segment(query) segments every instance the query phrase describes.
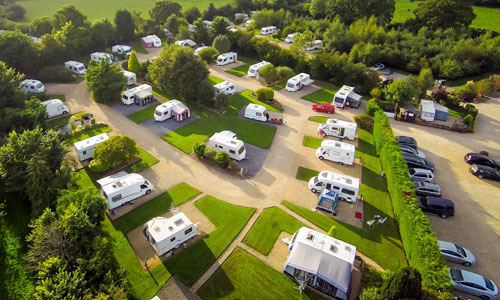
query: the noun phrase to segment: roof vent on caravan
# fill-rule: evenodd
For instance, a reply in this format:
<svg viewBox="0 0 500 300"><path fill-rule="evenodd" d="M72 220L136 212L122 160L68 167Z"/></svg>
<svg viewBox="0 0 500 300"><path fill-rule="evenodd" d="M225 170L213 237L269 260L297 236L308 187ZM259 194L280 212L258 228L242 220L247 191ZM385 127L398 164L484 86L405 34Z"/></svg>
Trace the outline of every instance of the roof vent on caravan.
<svg viewBox="0 0 500 300"><path fill-rule="evenodd" d="M154 228L153 228L156 232L160 232L162 230L158 227L160 226L154 226Z"/></svg>
<svg viewBox="0 0 500 300"><path fill-rule="evenodd" d="M176 220L174 223L176 226L179 226L183 224L185 222L181 219Z"/></svg>
<svg viewBox="0 0 500 300"><path fill-rule="evenodd" d="M314 238L314 236L310 231L307 235L306 239L307 237L307 239L312 241Z"/></svg>
<svg viewBox="0 0 500 300"><path fill-rule="evenodd" d="M171 231L173 231L174 228L171 226L170 226L167 228Z"/></svg>
<svg viewBox="0 0 500 300"><path fill-rule="evenodd" d="M330 251L334 253L337 253L338 251L338 249L335 245L331 244L330 247Z"/></svg>

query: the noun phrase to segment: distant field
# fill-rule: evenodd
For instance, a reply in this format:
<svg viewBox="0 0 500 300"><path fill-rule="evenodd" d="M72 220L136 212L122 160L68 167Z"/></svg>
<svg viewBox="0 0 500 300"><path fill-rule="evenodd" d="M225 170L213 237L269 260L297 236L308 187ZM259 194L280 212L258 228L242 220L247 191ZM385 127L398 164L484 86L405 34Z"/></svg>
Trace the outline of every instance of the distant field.
<svg viewBox="0 0 500 300"><path fill-rule="evenodd" d="M18 0L17 3L21 5L26 9L25 22L30 22L35 18L39 16L51 16L57 9L66 4L73 4L86 15L90 21L95 21L107 18L111 21L113 20L116 10L121 9L127 9L130 11L136 11L141 12L143 17L148 16L148 12L158 0L144 0L140 1L130 0L108 0L104 1L96 0L87 0L83 1L73 0ZM196 6L202 11L207 8L211 1L217 7L222 6L231 2L228 0L185 0L183 1L178 1L182 6L183 10Z"/></svg>
<svg viewBox="0 0 500 300"><path fill-rule="evenodd" d="M481 28L493 30L500 31L500 9L493 8L479 7L473 7L476 17L473 21L471 26L475 28ZM392 23L403 22L410 18L414 17L413 11L421 1L410 2L409 0L396 0L396 7Z"/></svg>

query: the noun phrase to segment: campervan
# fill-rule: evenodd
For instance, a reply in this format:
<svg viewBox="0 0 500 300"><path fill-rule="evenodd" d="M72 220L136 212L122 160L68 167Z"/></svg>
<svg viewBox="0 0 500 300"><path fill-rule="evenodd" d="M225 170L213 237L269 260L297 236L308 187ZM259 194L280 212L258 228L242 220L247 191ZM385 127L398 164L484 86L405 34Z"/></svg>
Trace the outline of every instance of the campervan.
<svg viewBox="0 0 500 300"><path fill-rule="evenodd" d="M80 161L84 161L85 160L90 159L93 157L93 153L98 144L99 144L109 139L109 135L105 133L103 133L86 139L75 143L74 144L75 149Z"/></svg>
<svg viewBox="0 0 500 300"><path fill-rule="evenodd" d="M261 30L261 35L266 35L273 34L275 33L277 28L275 27L277 26L269 26L265 27L262 27Z"/></svg>
<svg viewBox="0 0 500 300"><path fill-rule="evenodd" d="M118 54L124 55L125 57L129 57L131 53L132 49L133 48L127 45L116 45L112 47L112 52Z"/></svg>
<svg viewBox="0 0 500 300"><path fill-rule="evenodd" d="M220 83L215 85L214 86L215 94L224 94L230 96L235 94L236 92L236 87L234 83L228 81L224 81Z"/></svg>
<svg viewBox="0 0 500 300"><path fill-rule="evenodd" d="M208 144L215 149L216 152L223 151L228 153L231 158L239 161L246 158L246 149L244 143L236 138L231 137L226 134L222 133L216 133L210 137L208 141Z"/></svg>
<svg viewBox="0 0 500 300"><path fill-rule="evenodd" d="M344 121L336 119L329 119L324 123L320 124L318 127L318 132L323 132L324 135L337 137L352 140L354 140L356 135L357 125L356 123Z"/></svg>
<svg viewBox="0 0 500 300"><path fill-rule="evenodd" d="M175 42L176 45L183 47L188 47L194 49L196 48L196 43L193 41L189 39L184 39L186 40L180 40Z"/></svg>
<svg viewBox="0 0 500 300"><path fill-rule="evenodd" d="M68 107L64 105L62 101L58 99L53 99L42 102L41 101L41 105L45 106L48 116L48 118L56 117L69 112Z"/></svg>
<svg viewBox="0 0 500 300"><path fill-rule="evenodd" d="M357 178L337 173L330 171L322 171L316 176L309 180L308 187L311 191L315 193L320 192L324 189L332 190L338 194L339 200L341 200L353 203L357 202L357 198L359 190L360 184L359 178Z"/></svg>
<svg viewBox="0 0 500 300"><path fill-rule="evenodd" d="M122 71L123 75L127 78L127 85L133 85L137 82L137 78L135 73L128 71L124 70Z"/></svg>
<svg viewBox="0 0 500 300"><path fill-rule="evenodd" d="M143 234L145 235L146 239L151 245L157 254L160 256L178 247L190 239L195 237L198 234L197 225L192 223L183 212L176 214L169 218L161 217L157 217L152 219L145 224L143 228Z"/></svg>
<svg viewBox="0 0 500 300"><path fill-rule="evenodd" d="M112 210L120 206L130 202L146 194L150 194L153 190L153 186L149 181L139 174L135 173L129 174L123 171L122 171L96 181L101 185L101 195L107 200L108 208Z"/></svg>
<svg viewBox="0 0 500 300"><path fill-rule="evenodd" d="M258 77L259 70L263 67L271 63L266 61L262 61L258 63L250 66L247 73L249 77Z"/></svg>
<svg viewBox="0 0 500 300"><path fill-rule="evenodd" d="M197 57L203 49L208 48L208 46L201 46L203 47L199 47L195 49L194 53Z"/></svg>
<svg viewBox="0 0 500 300"><path fill-rule="evenodd" d="M285 42L288 43L294 43L294 38L296 34L294 33L292 34L288 34L286 38L285 37Z"/></svg>
<svg viewBox="0 0 500 300"><path fill-rule="evenodd" d="M361 104L362 98L362 96L354 92L354 87L343 85L341 89L339 89L335 95L331 104L334 105L339 108L348 107L358 108Z"/></svg>
<svg viewBox="0 0 500 300"><path fill-rule="evenodd" d="M291 78L287 81L286 90L290 92L294 92L299 90L303 87L307 86L313 83L315 81L310 79L310 75L306 73L301 73Z"/></svg>
<svg viewBox="0 0 500 300"><path fill-rule="evenodd" d="M21 82L21 91L25 92L34 93L43 93L45 92L45 88L43 84L38 80L36 80L26 79Z"/></svg>
<svg viewBox="0 0 500 300"><path fill-rule="evenodd" d="M220 66L225 65L236 62L237 60L237 53L233 52L228 52L218 56L216 61L216 65Z"/></svg>
<svg viewBox="0 0 500 300"><path fill-rule="evenodd" d="M91 54L91 60L95 61L99 63L104 60L108 61L109 64L113 63L113 55L107 53L101 52L95 52Z"/></svg>
<svg viewBox="0 0 500 300"><path fill-rule="evenodd" d="M340 164L353 165L354 160L355 156L355 147L354 145L338 141L328 140L322 140L321 147L316 150L316 155L320 160L324 160L324 159L339 163Z"/></svg>
<svg viewBox="0 0 500 300"><path fill-rule="evenodd" d="M144 85L141 85L125 91L124 92L122 96L122 103L129 105L136 103L137 104L140 105L141 103L137 103L141 99L147 99L145 102L151 103L154 100L151 86L146 84L142 84ZM141 104L146 104L148 103L143 103ZM150 101L148 100L153 99Z"/></svg>
<svg viewBox="0 0 500 300"><path fill-rule="evenodd" d="M254 120L263 121L267 121L269 117L269 116L265 107L261 105L255 104L250 104L245 108L245 112L244 117L247 118Z"/></svg>
<svg viewBox="0 0 500 300"><path fill-rule="evenodd" d="M322 49L323 45L323 41L321 40L315 40L310 42L306 45L305 50L308 51L318 50Z"/></svg>
<svg viewBox="0 0 500 300"><path fill-rule="evenodd" d="M173 100L167 102L160 105L156 107L154 115L155 121L163 121L168 119L172 117L172 107L182 104L183 103L178 100L173 99Z"/></svg>
<svg viewBox="0 0 500 300"><path fill-rule="evenodd" d="M68 61L64 63L64 65L65 67L70 70L74 73L78 75L83 75L86 73L86 69L84 64L79 62L73 61Z"/></svg>

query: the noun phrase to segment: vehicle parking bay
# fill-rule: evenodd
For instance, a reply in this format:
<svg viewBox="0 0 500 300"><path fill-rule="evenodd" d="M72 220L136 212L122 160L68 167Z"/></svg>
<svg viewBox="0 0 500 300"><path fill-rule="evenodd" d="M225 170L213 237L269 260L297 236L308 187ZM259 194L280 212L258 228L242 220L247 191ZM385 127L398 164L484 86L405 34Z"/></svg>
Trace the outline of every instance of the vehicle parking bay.
<svg viewBox="0 0 500 300"><path fill-rule="evenodd" d="M196 120L199 118L197 115L191 114L190 118L179 122L175 121L173 117L169 119L164 121L156 121L153 117L139 124L147 128L156 134L161 137L167 134Z"/></svg>

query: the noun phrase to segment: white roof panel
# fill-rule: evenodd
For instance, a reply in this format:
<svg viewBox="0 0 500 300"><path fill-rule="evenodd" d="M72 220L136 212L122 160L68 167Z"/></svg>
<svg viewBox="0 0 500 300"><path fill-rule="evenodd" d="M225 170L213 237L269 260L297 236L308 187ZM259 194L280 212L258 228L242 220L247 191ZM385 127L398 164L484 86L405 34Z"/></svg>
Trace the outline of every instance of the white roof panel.
<svg viewBox="0 0 500 300"><path fill-rule="evenodd" d="M148 227L148 231L155 241L158 243L170 237L178 232L183 230L193 224L187 217L184 213L180 212L169 218L160 217L154 218L147 223Z"/></svg>

